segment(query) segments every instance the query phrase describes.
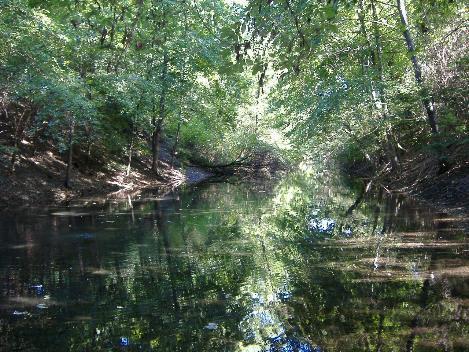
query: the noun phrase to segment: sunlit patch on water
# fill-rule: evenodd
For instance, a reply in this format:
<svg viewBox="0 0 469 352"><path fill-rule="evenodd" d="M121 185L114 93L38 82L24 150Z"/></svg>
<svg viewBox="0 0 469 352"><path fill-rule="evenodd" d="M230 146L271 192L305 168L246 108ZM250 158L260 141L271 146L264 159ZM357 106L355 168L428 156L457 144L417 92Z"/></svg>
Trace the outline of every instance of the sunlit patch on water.
<svg viewBox="0 0 469 352"><path fill-rule="evenodd" d="M13 308L14 307L30 307L47 308L47 306L53 306L64 305L54 300L47 300L47 302L45 302L43 298L30 297L26 296L17 296L15 297L9 297L8 300L9 304L8 302L9 307Z"/></svg>
<svg viewBox="0 0 469 352"><path fill-rule="evenodd" d="M94 268L90 267L86 269L89 272L93 275L109 275L113 273L112 271L104 269L105 268Z"/></svg>
<svg viewBox="0 0 469 352"><path fill-rule="evenodd" d="M51 213L52 216L65 217L78 217L90 215L90 213L73 211L58 211L60 212L55 212Z"/></svg>
<svg viewBox="0 0 469 352"><path fill-rule="evenodd" d="M278 336L271 339L268 347L263 350L269 352L287 352L291 351L298 352L322 352L323 350L318 346L314 346L305 341L295 338L283 336Z"/></svg>
<svg viewBox="0 0 469 352"><path fill-rule="evenodd" d="M73 318L73 320L78 321L91 321L94 319L90 316L84 316L78 315Z"/></svg>
<svg viewBox="0 0 469 352"><path fill-rule="evenodd" d="M14 245L13 245L8 248L20 250L21 249L29 249L35 246L35 244L33 243L24 243L26 244Z"/></svg>
<svg viewBox="0 0 469 352"><path fill-rule="evenodd" d="M326 218L318 219L320 218L315 218L310 220L308 225L311 232L316 232L328 234L331 234L334 230L336 223L336 221L330 218Z"/></svg>

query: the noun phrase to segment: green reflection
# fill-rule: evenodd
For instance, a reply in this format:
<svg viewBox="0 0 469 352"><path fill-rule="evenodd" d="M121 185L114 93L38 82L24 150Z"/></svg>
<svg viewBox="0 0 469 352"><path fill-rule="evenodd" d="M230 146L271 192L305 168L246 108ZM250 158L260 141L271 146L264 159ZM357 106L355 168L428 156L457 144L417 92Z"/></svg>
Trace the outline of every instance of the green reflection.
<svg viewBox="0 0 469 352"><path fill-rule="evenodd" d="M468 348L467 308L469 301L467 243L456 222L449 222L406 199L344 185L330 173L301 173L271 184L208 184L156 199L149 195L123 202L111 202L70 209L52 209L44 212L28 211L0 220L0 271L2 287L0 302L0 349L32 351L108 351L113 350L184 351L329 351L464 350Z"/></svg>

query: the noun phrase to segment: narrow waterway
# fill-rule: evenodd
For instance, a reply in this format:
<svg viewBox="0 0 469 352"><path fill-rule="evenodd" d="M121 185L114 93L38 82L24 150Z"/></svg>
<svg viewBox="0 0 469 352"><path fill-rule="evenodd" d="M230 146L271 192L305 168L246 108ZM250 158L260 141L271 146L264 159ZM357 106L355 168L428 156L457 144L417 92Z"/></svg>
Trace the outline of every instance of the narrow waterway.
<svg viewBox="0 0 469 352"><path fill-rule="evenodd" d="M384 192L370 193L362 197L358 191L327 175L291 175L281 181L264 183L208 183L156 198L150 193L120 201L95 200L60 208L22 209L15 213L0 215L0 351L377 351L469 351L469 250L467 235L457 220L401 197L390 197Z"/></svg>

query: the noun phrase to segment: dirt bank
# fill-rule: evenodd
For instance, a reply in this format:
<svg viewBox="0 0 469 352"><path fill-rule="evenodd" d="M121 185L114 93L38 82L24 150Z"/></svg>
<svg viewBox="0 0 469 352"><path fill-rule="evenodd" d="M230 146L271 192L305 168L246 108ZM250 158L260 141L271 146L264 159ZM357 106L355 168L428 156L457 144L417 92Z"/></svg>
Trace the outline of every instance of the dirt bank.
<svg viewBox="0 0 469 352"><path fill-rule="evenodd" d="M40 150L28 150L26 145L16 163L14 174L10 173L8 160L0 162L0 210L13 209L21 206L36 205L51 205L66 204L72 200L84 197L104 196L111 198L121 198L144 189L154 189L163 192L185 183L191 183L200 182L209 177L209 173L195 167L181 168L180 163L174 163L179 165L171 169L165 150L162 149L158 175L150 170L151 161L149 157L138 156L133 158L132 166L128 176L125 160L100 156L99 151L93 151L93 157L79 151L75 151L70 189L64 186L65 172L66 167L63 156L51 148L44 148Z"/></svg>
<svg viewBox="0 0 469 352"><path fill-rule="evenodd" d="M469 160L459 160L451 163L451 165L444 170L436 157L423 154L419 154L403 161L398 172L391 172L384 178L383 182L390 190L405 193L428 204L438 210L449 214L465 216L469 216Z"/></svg>
<svg viewBox="0 0 469 352"><path fill-rule="evenodd" d="M404 194L424 204L438 212L451 216L463 229L469 229L469 162L464 153L453 153L454 157L448 159L447 167L442 167L441 159L430 153L418 153L410 154L401 160L398 170L392 170L388 164L377 167L368 163L363 163L359 165L347 166L346 170L349 175L363 179L366 184L371 183L377 187L382 187L388 192Z"/></svg>
<svg viewBox="0 0 469 352"><path fill-rule="evenodd" d="M273 156L267 153L257 154L242 163L232 163L225 167L215 166L182 165L181 161L172 158L169 147L163 143L159 156L158 173L151 171L151 156L133 155L130 172L127 176L127 159L114 157L104 151L94 150L88 153L78 149L73 151L73 164L71 176L71 187L67 188L64 184L66 171L66 156L58 151L51 144L44 144L38 148L27 142L23 142L15 167L14 173L11 173L11 162L9 157L0 155L0 210L15 209L22 206L53 205L65 204L76 199L97 197L114 198L126 198L147 189L160 193L164 193L183 184L192 184L202 182L210 178L223 179L234 177L242 179L267 178L286 170L286 166Z"/></svg>

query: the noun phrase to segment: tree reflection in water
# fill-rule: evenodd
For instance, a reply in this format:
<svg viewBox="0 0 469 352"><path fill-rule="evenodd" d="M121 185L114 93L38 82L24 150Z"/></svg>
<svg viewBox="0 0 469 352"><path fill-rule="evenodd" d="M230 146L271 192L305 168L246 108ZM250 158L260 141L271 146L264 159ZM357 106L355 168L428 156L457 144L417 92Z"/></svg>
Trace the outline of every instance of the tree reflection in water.
<svg viewBox="0 0 469 352"><path fill-rule="evenodd" d="M25 210L0 220L0 266L1 282L0 315L0 349L32 351L103 351L107 350L204 351L387 351L468 350L468 252L464 231L458 228L458 224L400 197L390 197L382 192L366 192L345 186L332 177L297 174L273 184L209 184L169 195L163 199L143 198L63 209Z"/></svg>

